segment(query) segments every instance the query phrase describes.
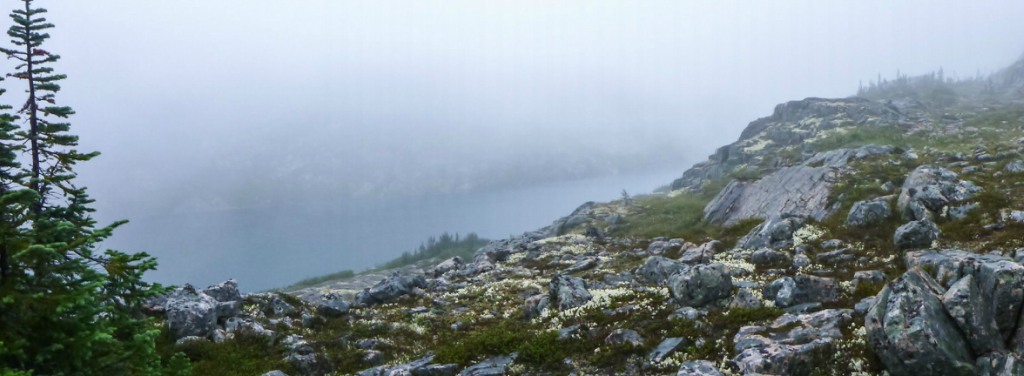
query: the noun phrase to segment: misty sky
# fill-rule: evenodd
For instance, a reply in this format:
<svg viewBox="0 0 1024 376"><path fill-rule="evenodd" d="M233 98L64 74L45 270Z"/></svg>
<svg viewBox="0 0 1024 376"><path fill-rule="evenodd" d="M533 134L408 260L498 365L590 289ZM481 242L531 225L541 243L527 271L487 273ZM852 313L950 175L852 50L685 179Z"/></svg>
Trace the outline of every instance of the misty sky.
<svg viewBox="0 0 1024 376"><path fill-rule="evenodd" d="M91 186L102 207L147 206L154 210L183 205L199 208L244 206L296 200L314 201L349 195L403 195L461 191L666 166L681 170L734 138L749 121L769 114L775 103L810 96L845 96L854 93L859 81L902 72L921 73L943 66L948 74L970 75L1003 67L1024 52L1023 2L1005 1L965 4L951 1L761 2L717 1L698 2L402 1L136 1L40 1L57 25L48 49L63 56L60 71L70 74L60 99L78 111L73 123L84 148L103 151L104 156L82 168L82 179Z"/></svg>

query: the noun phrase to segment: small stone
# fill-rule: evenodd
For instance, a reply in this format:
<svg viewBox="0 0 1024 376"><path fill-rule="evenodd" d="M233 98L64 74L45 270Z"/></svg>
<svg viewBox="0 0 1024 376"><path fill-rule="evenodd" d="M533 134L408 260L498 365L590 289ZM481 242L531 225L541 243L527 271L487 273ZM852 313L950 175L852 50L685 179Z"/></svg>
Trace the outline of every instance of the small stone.
<svg viewBox="0 0 1024 376"><path fill-rule="evenodd" d="M901 250L930 247L940 234L939 228L931 220L920 220L906 223L898 228L894 235L894 245Z"/></svg>
<svg viewBox="0 0 1024 376"><path fill-rule="evenodd" d="M714 363L704 360L700 360L696 361L688 361L682 364L676 376L721 376L723 375L715 365Z"/></svg>
<svg viewBox="0 0 1024 376"><path fill-rule="evenodd" d="M626 346L634 347L635 348L642 347L644 341L640 334L633 330L627 329L616 329L607 336L604 341L605 343L615 347Z"/></svg>

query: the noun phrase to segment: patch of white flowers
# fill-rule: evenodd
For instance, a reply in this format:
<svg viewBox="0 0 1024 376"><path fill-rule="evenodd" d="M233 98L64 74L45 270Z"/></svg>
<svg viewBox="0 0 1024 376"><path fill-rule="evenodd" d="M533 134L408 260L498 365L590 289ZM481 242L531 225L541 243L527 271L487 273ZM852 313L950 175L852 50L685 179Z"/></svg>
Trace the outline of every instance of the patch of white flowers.
<svg viewBox="0 0 1024 376"><path fill-rule="evenodd" d="M813 225L807 225L794 232L793 237L794 245L800 245L809 242L817 240L825 234L825 230L820 228Z"/></svg>
<svg viewBox="0 0 1024 376"><path fill-rule="evenodd" d="M564 322L579 318L590 310L612 308L612 302L617 298L633 296L631 304L635 306L637 313L642 312L654 313L657 309L652 298L643 294L634 289L627 287L615 287L617 288L599 289L591 290L592 299L583 305L576 307L559 311L546 307L534 321L539 322L547 321L549 328L554 330L562 328ZM668 298L670 292L664 287L649 289L649 293Z"/></svg>
<svg viewBox="0 0 1024 376"><path fill-rule="evenodd" d="M683 362L687 360L686 353L682 351L676 351L671 355L664 358L660 361L652 364L654 368L666 370L676 370L680 368Z"/></svg>
<svg viewBox="0 0 1024 376"><path fill-rule="evenodd" d="M566 254L579 255L591 252L592 249L582 244L571 244L560 247L560 253Z"/></svg>
<svg viewBox="0 0 1024 376"><path fill-rule="evenodd" d="M568 234L564 235L542 239L533 242L532 244L543 246L543 245L547 245L561 243L561 244L570 243L583 243L588 241L587 236L580 234Z"/></svg>
<svg viewBox="0 0 1024 376"><path fill-rule="evenodd" d="M744 260L743 256L748 255L753 252L748 250L736 254L728 253L720 253L714 256L714 262L720 263L731 269L742 269L752 273L755 271L756 266L748 261Z"/></svg>
<svg viewBox="0 0 1024 376"><path fill-rule="evenodd" d="M504 263L509 264L516 264L523 260L526 256L526 252L517 252L508 256L508 257L504 262Z"/></svg>

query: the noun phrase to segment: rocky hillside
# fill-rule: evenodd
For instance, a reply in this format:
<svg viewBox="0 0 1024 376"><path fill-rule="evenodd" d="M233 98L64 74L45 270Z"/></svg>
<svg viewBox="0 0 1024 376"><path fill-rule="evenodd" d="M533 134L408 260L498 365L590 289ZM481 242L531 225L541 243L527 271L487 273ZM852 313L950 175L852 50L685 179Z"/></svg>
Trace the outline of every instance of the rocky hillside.
<svg viewBox="0 0 1024 376"><path fill-rule="evenodd" d="M799 100L779 105L771 116L751 122L736 142L721 148L672 183L672 192L585 205L544 229L492 243L478 250L471 260L454 259L378 277L371 286L334 282L296 292L240 295L231 281L202 290L186 286L151 305L152 313L166 318L164 351L182 351L196 362L193 374L240 375L417 375L650 374L707 375L740 374L815 375L883 374L898 375L1024 375L1024 141L1023 61L986 79L954 82L932 75L875 83L855 98Z"/></svg>

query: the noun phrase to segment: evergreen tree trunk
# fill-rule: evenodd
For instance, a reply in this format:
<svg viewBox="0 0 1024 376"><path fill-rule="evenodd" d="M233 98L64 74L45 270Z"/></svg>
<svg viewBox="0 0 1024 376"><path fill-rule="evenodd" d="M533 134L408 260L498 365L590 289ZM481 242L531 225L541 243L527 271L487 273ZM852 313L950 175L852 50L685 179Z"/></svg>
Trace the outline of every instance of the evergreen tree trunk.
<svg viewBox="0 0 1024 376"><path fill-rule="evenodd" d="M30 189L37 192L40 195L39 200L33 207L33 211L37 216L41 213L45 197L42 186L40 183L41 176L40 157L40 148L38 142L39 129L38 128L38 107L36 101L36 90L34 69L32 56L33 56L33 47L32 43L26 43L26 64L27 68L28 92L29 96L26 106L29 116L29 128L30 152L32 161L30 183ZM25 40L28 41L31 37L31 28L25 28ZM30 15L32 10L29 2L25 2L25 13Z"/></svg>
<svg viewBox="0 0 1024 376"><path fill-rule="evenodd" d="M6 237L2 237L4 238L0 238L0 287L4 286L8 280L8 276L10 273L10 269Z"/></svg>

